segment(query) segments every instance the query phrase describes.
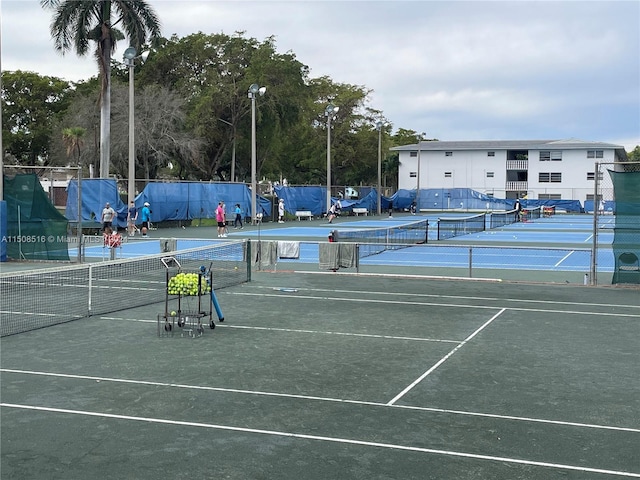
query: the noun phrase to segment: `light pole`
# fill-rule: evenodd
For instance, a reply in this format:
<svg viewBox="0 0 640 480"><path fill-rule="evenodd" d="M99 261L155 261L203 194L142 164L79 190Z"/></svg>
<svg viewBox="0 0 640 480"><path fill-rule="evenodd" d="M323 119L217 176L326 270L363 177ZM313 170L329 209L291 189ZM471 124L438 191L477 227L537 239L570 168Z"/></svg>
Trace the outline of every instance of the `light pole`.
<svg viewBox="0 0 640 480"><path fill-rule="evenodd" d="M235 125L219 117L218 120L232 127L233 131L232 155L231 170L231 182L235 182L235 176L236 154L236 129Z"/></svg>
<svg viewBox="0 0 640 480"><path fill-rule="evenodd" d="M423 133L419 134L418 142L417 161L417 172L416 177L417 175L416 200L416 209L418 213L420 210L419 198L420 194L420 181L421 159L421 142L424 137L427 134L423 132Z"/></svg>
<svg viewBox="0 0 640 480"><path fill-rule="evenodd" d="M251 131L252 139L251 162L251 207L252 225L257 224L257 192L256 169L256 165L257 161L256 156L256 111L255 102L257 93L262 97L266 91L266 87L261 87L257 84L252 84L249 89L248 96L251 100L251 105L252 127Z"/></svg>
<svg viewBox="0 0 640 480"><path fill-rule="evenodd" d="M381 186L382 168L382 150L381 148L382 130L385 124L379 120L376 124L376 128L378 131L378 149L377 178L377 191L378 189L377 198L377 214L381 216L381 192L382 184Z"/></svg>
<svg viewBox="0 0 640 480"><path fill-rule="evenodd" d="M124 53L124 63L129 69L129 141L128 164L128 200L127 209L131 202L135 200L135 126L134 103L134 76L135 60L140 59L143 64L149 55L149 51L144 52L138 56L136 48L129 46Z"/></svg>
<svg viewBox="0 0 640 480"><path fill-rule="evenodd" d="M339 107L329 103L325 109L325 116L327 116L327 180L326 213L328 216L331 205L331 120L339 110Z"/></svg>

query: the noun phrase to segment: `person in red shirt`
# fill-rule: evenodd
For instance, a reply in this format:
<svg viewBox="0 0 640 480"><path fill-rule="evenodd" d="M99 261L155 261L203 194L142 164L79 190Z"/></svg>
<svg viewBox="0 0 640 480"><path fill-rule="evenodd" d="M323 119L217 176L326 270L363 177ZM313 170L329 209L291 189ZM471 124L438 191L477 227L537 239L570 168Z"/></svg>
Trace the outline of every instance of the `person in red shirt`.
<svg viewBox="0 0 640 480"><path fill-rule="evenodd" d="M227 237L225 232L226 228L226 222L224 206L222 201L220 201L216 210L216 216L218 235L219 238L223 238Z"/></svg>

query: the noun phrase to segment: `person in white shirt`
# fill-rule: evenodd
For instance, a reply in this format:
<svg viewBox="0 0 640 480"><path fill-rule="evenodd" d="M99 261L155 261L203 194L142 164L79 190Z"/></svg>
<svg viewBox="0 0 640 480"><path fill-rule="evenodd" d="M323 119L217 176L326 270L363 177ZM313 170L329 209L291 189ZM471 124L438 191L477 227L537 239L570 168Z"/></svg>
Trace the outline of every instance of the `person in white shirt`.
<svg viewBox="0 0 640 480"><path fill-rule="evenodd" d="M103 225L103 231L108 227L112 230L112 222L114 221L116 214L115 210L111 207L109 202L107 202L102 212L101 221Z"/></svg>

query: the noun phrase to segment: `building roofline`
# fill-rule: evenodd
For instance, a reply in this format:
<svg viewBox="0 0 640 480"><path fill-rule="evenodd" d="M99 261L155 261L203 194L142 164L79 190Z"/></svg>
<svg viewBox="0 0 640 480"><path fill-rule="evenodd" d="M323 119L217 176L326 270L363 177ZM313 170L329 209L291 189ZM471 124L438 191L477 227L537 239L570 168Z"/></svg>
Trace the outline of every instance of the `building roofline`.
<svg viewBox="0 0 640 480"><path fill-rule="evenodd" d="M600 142L596 142L573 139L566 139L564 140L501 140L479 141L421 141L419 147L421 151L470 150L524 150L559 149L563 150L596 148L620 150L625 151L624 146ZM418 144L410 144L391 148L390 151L413 151L418 149Z"/></svg>

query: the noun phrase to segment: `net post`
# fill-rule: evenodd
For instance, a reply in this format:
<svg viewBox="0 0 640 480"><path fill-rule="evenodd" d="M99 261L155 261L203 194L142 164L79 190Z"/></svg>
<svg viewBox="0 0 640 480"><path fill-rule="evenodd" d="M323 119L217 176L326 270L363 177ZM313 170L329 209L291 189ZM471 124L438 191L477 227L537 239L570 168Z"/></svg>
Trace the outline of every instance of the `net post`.
<svg viewBox="0 0 640 480"><path fill-rule="evenodd" d="M596 204L598 201L599 181L600 171L600 163L596 161L594 169L594 179L593 218L592 245L590 264L589 284L593 286L597 285L596 270L597 272L597 258L596 260L597 252L598 220L598 208Z"/></svg>
<svg viewBox="0 0 640 480"><path fill-rule="evenodd" d="M473 248L471 245L469 248L469 257L468 255L469 261L469 278L473 278L472 267Z"/></svg>
<svg viewBox="0 0 640 480"><path fill-rule="evenodd" d="M247 276L249 283L251 280L252 271L251 266L252 250L251 246L252 244L251 240L247 240L245 244L246 246L246 262Z"/></svg>
<svg viewBox="0 0 640 480"><path fill-rule="evenodd" d="M78 247L77 252L77 262L81 264L83 259L82 256L82 194L81 185L82 167L78 165L77 197L77 207L78 211L77 216L77 229L76 233L77 237L77 243Z"/></svg>
<svg viewBox="0 0 640 480"><path fill-rule="evenodd" d="M360 256L360 245L361 244L357 243L355 245L355 255L356 269L356 273L360 273L360 262L359 264Z"/></svg>
<svg viewBox="0 0 640 480"><path fill-rule="evenodd" d="M88 271L88 306L87 304L88 310L88 316L92 316L92 300L93 278L93 266L89 264Z"/></svg>

